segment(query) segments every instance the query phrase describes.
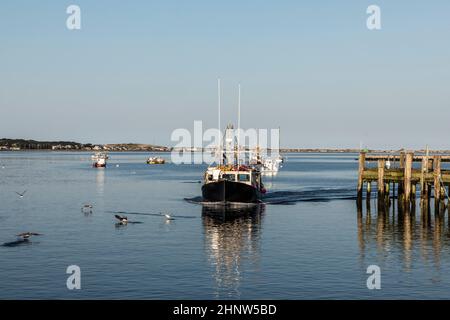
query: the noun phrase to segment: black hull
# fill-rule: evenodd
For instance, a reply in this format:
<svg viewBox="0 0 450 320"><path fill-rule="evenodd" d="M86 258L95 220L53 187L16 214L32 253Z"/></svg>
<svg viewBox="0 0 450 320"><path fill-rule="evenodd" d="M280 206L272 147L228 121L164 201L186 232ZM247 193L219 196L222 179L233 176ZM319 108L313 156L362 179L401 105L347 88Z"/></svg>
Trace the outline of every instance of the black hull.
<svg viewBox="0 0 450 320"><path fill-rule="evenodd" d="M260 202L261 194L259 190L252 186L248 185L244 183L236 182L225 180L213 182L202 185L202 191L203 201L208 202L225 202L248 203L255 203Z"/></svg>
<svg viewBox="0 0 450 320"><path fill-rule="evenodd" d="M94 163L93 166L95 168L105 168L106 166L106 164L98 164Z"/></svg>

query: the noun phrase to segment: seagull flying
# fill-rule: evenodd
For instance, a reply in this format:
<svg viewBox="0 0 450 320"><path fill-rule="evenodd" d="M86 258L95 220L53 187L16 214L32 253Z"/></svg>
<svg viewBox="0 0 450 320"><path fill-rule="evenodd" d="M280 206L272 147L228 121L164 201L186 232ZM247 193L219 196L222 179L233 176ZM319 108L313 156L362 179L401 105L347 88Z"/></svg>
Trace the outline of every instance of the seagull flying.
<svg viewBox="0 0 450 320"><path fill-rule="evenodd" d="M115 218L118 219L121 224L127 224L128 222L128 218L125 216L115 215Z"/></svg>
<svg viewBox="0 0 450 320"><path fill-rule="evenodd" d="M26 193L27 190L23 191L22 193L16 192L14 192L18 195L19 195L20 198L23 198L25 193Z"/></svg>
<svg viewBox="0 0 450 320"><path fill-rule="evenodd" d="M20 238L23 240L27 240L32 236L37 236L41 235L41 234L33 232L23 232L25 233L21 233L16 236Z"/></svg>

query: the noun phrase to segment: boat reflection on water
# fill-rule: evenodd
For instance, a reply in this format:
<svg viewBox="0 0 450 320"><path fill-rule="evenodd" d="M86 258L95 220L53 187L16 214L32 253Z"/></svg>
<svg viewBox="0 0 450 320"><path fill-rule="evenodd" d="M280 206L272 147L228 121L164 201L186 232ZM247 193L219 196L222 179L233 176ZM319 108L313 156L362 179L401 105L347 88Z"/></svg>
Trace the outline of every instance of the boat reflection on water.
<svg viewBox="0 0 450 320"><path fill-rule="evenodd" d="M265 208L264 204L254 204L246 206L221 205L219 206L209 205L203 205L202 212L202 217L205 234L205 250L212 269L214 280L216 284L215 291L216 298L240 298L240 284L244 272L254 270L258 268L260 257L260 238L262 221L264 214Z"/></svg>
<svg viewBox="0 0 450 320"><path fill-rule="evenodd" d="M403 261L403 270L410 271L417 258L421 259L423 263L432 265L439 270L440 267L441 253L447 254L450 250L450 221L443 212L436 212L428 206L422 207L420 206L414 207L410 212L399 209L397 202L384 206L377 205L375 201L372 209L369 202L365 208L358 207L357 213L358 241L360 252L360 256L362 260L372 252L376 252L383 260L387 260L390 254L401 255L400 260Z"/></svg>
<svg viewBox="0 0 450 320"><path fill-rule="evenodd" d="M96 173L96 178L95 176L96 184L96 188L98 195L103 196L104 192L105 180L105 171L103 170L98 170Z"/></svg>

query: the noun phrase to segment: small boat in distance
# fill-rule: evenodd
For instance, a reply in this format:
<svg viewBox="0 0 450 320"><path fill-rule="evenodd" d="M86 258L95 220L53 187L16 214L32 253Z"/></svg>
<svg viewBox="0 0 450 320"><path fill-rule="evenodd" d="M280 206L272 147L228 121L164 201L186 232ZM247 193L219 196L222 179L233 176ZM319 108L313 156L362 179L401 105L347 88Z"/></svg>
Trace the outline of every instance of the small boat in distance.
<svg viewBox="0 0 450 320"><path fill-rule="evenodd" d="M280 139L278 139L278 151L276 155L272 155L273 150L271 150L271 157L261 157L261 150L259 145L255 148L253 156L251 160L250 159L250 164L259 167L262 175L267 176L274 176L278 174L279 169L281 169L284 162L284 158L279 153Z"/></svg>
<svg viewBox="0 0 450 320"><path fill-rule="evenodd" d="M279 157L275 158L266 158L263 162L261 168L262 174L265 175L276 175L281 167L282 159Z"/></svg>
<svg viewBox="0 0 450 320"><path fill-rule="evenodd" d="M107 154L99 152L93 155L92 158L94 160L93 167L95 168L99 168L106 167L106 160L109 158Z"/></svg>
<svg viewBox="0 0 450 320"><path fill-rule="evenodd" d="M148 164L163 164L165 163L165 159L160 157L149 157L146 162Z"/></svg>

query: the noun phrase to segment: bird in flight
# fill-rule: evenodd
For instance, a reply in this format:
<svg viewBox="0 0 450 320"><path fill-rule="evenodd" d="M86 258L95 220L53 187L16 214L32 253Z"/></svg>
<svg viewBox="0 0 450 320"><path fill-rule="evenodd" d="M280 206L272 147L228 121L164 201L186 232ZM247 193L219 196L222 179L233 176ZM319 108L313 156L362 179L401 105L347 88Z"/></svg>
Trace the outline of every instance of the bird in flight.
<svg viewBox="0 0 450 320"><path fill-rule="evenodd" d="M120 224L127 224L128 222L128 218L125 216L115 215L115 218L118 219Z"/></svg>
<svg viewBox="0 0 450 320"><path fill-rule="evenodd" d="M21 233L16 236L18 237L24 241L28 240L31 236L37 236L41 235L41 234L33 232L23 232L25 233Z"/></svg>
<svg viewBox="0 0 450 320"><path fill-rule="evenodd" d="M22 193L16 192L14 192L18 195L19 195L20 198L23 198L27 190L23 191Z"/></svg>

